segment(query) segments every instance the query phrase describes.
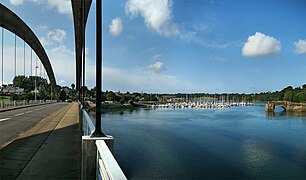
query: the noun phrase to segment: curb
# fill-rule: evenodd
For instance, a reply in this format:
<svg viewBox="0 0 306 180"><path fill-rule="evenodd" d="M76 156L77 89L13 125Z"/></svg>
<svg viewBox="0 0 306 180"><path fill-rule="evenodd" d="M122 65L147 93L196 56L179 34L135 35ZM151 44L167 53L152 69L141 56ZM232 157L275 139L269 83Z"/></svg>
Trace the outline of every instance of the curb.
<svg viewBox="0 0 306 180"><path fill-rule="evenodd" d="M2 109L0 109L0 113L3 112L14 110L19 109L30 107L32 107L42 105L53 104L51 103L43 103L39 104L35 104L29 105L19 106L13 107Z"/></svg>

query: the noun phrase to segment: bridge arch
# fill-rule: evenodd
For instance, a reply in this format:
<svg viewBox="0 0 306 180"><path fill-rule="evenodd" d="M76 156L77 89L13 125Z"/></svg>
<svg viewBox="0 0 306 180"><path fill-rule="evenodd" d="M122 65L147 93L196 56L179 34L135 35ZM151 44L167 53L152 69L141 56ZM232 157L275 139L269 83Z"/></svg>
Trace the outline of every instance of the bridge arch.
<svg viewBox="0 0 306 180"><path fill-rule="evenodd" d="M55 99L58 99L57 89L56 85L56 81L53 70L48 57L42 45L37 37L27 24L13 12L2 4L1 2L0 4L0 26L10 31L18 36L22 39L32 48L39 58L43 65L46 70L48 77L49 77L52 88L53 95Z"/></svg>
<svg viewBox="0 0 306 180"><path fill-rule="evenodd" d="M287 110L285 106L283 105L276 105L274 109L275 110L277 108L282 108L284 112Z"/></svg>

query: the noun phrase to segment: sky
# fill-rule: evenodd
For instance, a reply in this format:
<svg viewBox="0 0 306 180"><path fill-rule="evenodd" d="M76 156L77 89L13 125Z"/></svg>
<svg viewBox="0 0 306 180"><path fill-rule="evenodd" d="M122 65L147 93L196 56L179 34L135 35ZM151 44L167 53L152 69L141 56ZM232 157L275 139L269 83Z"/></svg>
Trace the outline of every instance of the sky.
<svg viewBox="0 0 306 180"><path fill-rule="evenodd" d="M306 0L272 0L268 1L258 0L229 0L225 1L213 0L103 0L103 18L102 22L103 52L103 90L158 93L251 93L281 90L288 86L299 87L306 83ZM75 82L75 57L73 19L70 0L1 0L2 3L14 12L27 23L37 36L43 45L51 62L58 84L69 86ZM93 1L89 14L86 30L86 85L90 88L95 87L95 1ZM14 75L14 34L4 29L4 82L11 82ZM23 41L17 37L17 61L23 62ZM27 44L25 48L26 68L26 75L30 75L30 49ZM17 74L24 74L22 63L17 65ZM44 75L43 71L38 70L38 75ZM32 74L36 73L33 66Z"/></svg>

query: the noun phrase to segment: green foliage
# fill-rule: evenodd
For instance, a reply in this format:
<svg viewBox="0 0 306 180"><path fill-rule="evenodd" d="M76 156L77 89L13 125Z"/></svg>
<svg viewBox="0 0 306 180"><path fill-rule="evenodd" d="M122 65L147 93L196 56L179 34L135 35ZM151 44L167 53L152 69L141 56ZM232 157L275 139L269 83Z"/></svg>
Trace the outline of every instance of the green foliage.
<svg viewBox="0 0 306 180"><path fill-rule="evenodd" d="M306 89L305 91L304 89L300 91L295 94L294 93L293 100L295 102L306 102Z"/></svg>
<svg viewBox="0 0 306 180"><path fill-rule="evenodd" d="M126 98L123 96L119 101L119 103L124 104L126 102Z"/></svg>
<svg viewBox="0 0 306 180"><path fill-rule="evenodd" d="M13 86L16 87L23 88L24 90L25 91L21 94L12 94L11 97L14 100L27 100L34 99L34 92L33 92L35 88L35 80L36 82L36 86L38 90L37 99L49 99L50 97L51 89L51 85L47 83L47 80L41 77L35 76L28 76L30 77L24 76L15 76L13 80Z"/></svg>
<svg viewBox="0 0 306 180"><path fill-rule="evenodd" d="M293 99L294 94L293 90L286 90L284 94L283 100L288 101L292 101Z"/></svg>
<svg viewBox="0 0 306 180"><path fill-rule="evenodd" d="M134 104L134 102L131 98L128 102L129 104L133 106Z"/></svg>
<svg viewBox="0 0 306 180"><path fill-rule="evenodd" d="M281 91L280 92L278 91L271 93L271 92L255 94L254 99L254 100L261 101L282 101L301 102L306 102L306 85L305 83L302 87L294 88L291 86L289 86L285 88Z"/></svg>
<svg viewBox="0 0 306 180"><path fill-rule="evenodd" d="M65 101L67 99L67 95L65 91L61 91L60 94L59 98L61 101Z"/></svg>

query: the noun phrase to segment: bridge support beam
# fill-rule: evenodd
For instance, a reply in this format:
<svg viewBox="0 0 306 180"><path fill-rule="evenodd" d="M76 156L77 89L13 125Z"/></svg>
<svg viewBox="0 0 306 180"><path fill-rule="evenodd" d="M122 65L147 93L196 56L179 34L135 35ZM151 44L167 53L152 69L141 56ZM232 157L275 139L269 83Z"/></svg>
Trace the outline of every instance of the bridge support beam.
<svg viewBox="0 0 306 180"><path fill-rule="evenodd" d="M266 103L265 110L267 112L274 112L275 108L275 103Z"/></svg>

